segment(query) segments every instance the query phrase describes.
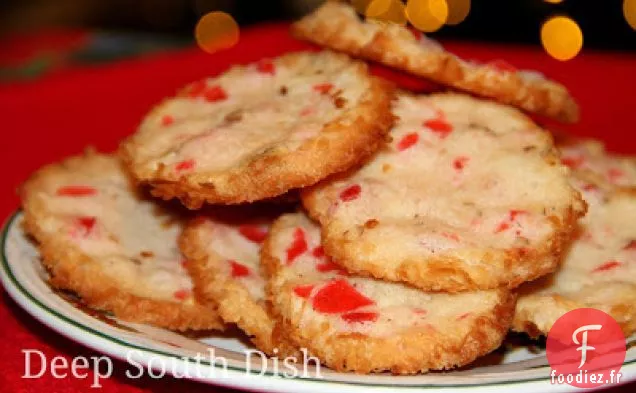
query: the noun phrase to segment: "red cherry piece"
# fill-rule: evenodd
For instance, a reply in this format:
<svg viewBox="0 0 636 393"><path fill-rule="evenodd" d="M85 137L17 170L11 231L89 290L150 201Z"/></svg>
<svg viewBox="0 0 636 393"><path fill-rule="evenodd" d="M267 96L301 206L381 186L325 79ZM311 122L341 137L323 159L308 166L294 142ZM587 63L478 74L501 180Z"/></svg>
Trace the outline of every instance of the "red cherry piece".
<svg viewBox="0 0 636 393"><path fill-rule="evenodd" d="M85 236L89 235L94 228L96 224L96 218L94 217L81 217L77 219L77 223L79 226L83 231Z"/></svg>
<svg viewBox="0 0 636 393"><path fill-rule="evenodd" d="M316 246L312 251L312 255L317 258L321 258L325 255L324 250L322 246Z"/></svg>
<svg viewBox="0 0 636 393"><path fill-rule="evenodd" d="M248 224L239 226L239 231L242 236L251 241L257 243L262 243L266 237L269 232L265 229L256 225L246 225Z"/></svg>
<svg viewBox="0 0 636 393"><path fill-rule="evenodd" d="M459 242L460 240L459 236L457 234L453 233L446 232L442 232L441 235L446 238L454 241Z"/></svg>
<svg viewBox="0 0 636 393"><path fill-rule="evenodd" d="M517 68L513 66L509 63L503 60L499 59L497 59L487 64L490 66L494 68L499 71L508 72L518 72Z"/></svg>
<svg viewBox="0 0 636 393"><path fill-rule="evenodd" d="M250 275L250 270L248 267L233 260L230 260L229 262L231 266L232 271L231 272L232 277L245 277Z"/></svg>
<svg viewBox="0 0 636 393"><path fill-rule="evenodd" d="M403 151L411 147L417 143L419 139L419 135L418 134L414 132L415 133L410 133L405 135L399 142L397 146L398 151Z"/></svg>
<svg viewBox="0 0 636 393"><path fill-rule="evenodd" d="M582 189L585 191L591 192L594 191L598 191L599 189L600 188L596 185L590 183L586 183L588 184L583 185Z"/></svg>
<svg viewBox="0 0 636 393"><path fill-rule="evenodd" d="M164 115L161 120L162 127L163 126L168 126L174 123L174 119L172 116L168 115Z"/></svg>
<svg viewBox="0 0 636 393"><path fill-rule="evenodd" d="M510 228L510 224L507 222L501 222L495 230L495 233L500 233L505 231L509 229Z"/></svg>
<svg viewBox="0 0 636 393"><path fill-rule="evenodd" d="M97 195L98 191L94 188L89 186L76 185L74 186L67 186L59 188L56 192L57 197L58 196L81 197L92 196Z"/></svg>
<svg viewBox="0 0 636 393"><path fill-rule="evenodd" d="M330 83L325 83L323 84L318 84L313 86L313 89L319 93L323 95L325 95L329 93L334 87L334 85Z"/></svg>
<svg viewBox="0 0 636 393"><path fill-rule="evenodd" d="M423 33L411 26L409 26L408 29L412 34L416 41L419 41L421 38L423 34Z"/></svg>
<svg viewBox="0 0 636 393"><path fill-rule="evenodd" d="M314 297L313 302L313 307L316 311L329 314L350 312L361 307L375 304L375 302L360 293L345 279L339 279L330 282L321 288Z"/></svg>
<svg viewBox="0 0 636 393"><path fill-rule="evenodd" d="M188 86L186 93L187 96L191 98L195 98L200 96L205 90L207 86L207 84L205 80L201 80L194 82Z"/></svg>
<svg viewBox="0 0 636 393"><path fill-rule="evenodd" d="M511 228L511 223L515 221L518 217L519 215L528 214L526 211L520 210L510 210L508 220L503 221L499 224L495 230L495 233L499 233L507 230ZM517 231L517 235L519 235L521 231Z"/></svg>
<svg viewBox="0 0 636 393"><path fill-rule="evenodd" d="M372 312L354 312L350 313L344 314L340 317L348 323L356 323L371 322L375 322L378 318L378 313Z"/></svg>
<svg viewBox="0 0 636 393"><path fill-rule="evenodd" d="M309 298L310 294L314 287L314 285L305 285L303 286L296 286L293 290L296 295L302 298Z"/></svg>
<svg viewBox="0 0 636 393"><path fill-rule="evenodd" d="M627 250L636 250L636 240L632 240L622 249Z"/></svg>
<svg viewBox="0 0 636 393"><path fill-rule="evenodd" d="M185 289L180 289L182 290L178 290L173 293L174 298L182 301L187 299L190 295L190 291L189 291Z"/></svg>
<svg viewBox="0 0 636 393"><path fill-rule="evenodd" d="M617 261L609 261L604 263L591 271L594 272L603 272L611 270L616 268L622 265L623 264Z"/></svg>
<svg viewBox="0 0 636 393"><path fill-rule="evenodd" d="M191 159L189 160L182 161L176 164L175 168L176 172L183 172L191 170L195 167L195 163L196 164L194 160Z"/></svg>
<svg viewBox="0 0 636 393"><path fill-rule="evenodd" d="M424 126L425 126L435 133L439 135L439 137L443 139L447 137L453 130L453 126L442 118L437 118L428 120L424 122Z"/></svg>
<svg viewBox="0 0 636 393"><path fill-rule="evenodd" d="M307 251L308 249L304 231L300 228L296 228L293 235L293 239L292 243L288 249L286 250L287 254L287 264L291 265L296 258Z"/></svg>
<svg viewBox="0 0 636 393"><path fill-rule="evenodd" d="M300 115L302 117L304 117L314 113L314 108L312 107L306 107L301 110Z"/></svg>
<svg viewBox="0 0 636 393"><path fill-rule="evenodd" d="M624 176L624 172L621 170L617 168L610 168L608 172L608 176L611 182L615 182L619 180L620 178Z"/></svg>
<svg viewBox="0 0 636 393"><path fill-rule="evenodd" d="M585 160L583 156L578 156L580 157L562 157L561 159L561 163L566 166L567 166L572 169L576 169L581 166L584 162Z"/></svg>
<svg viewBox="0 0 636 393"><path fill-rule="evenodd" d="M228 96L225 90L220 86L213 86L206 89L203 94L204 97L207 102L215 102L224 100L228 98Z"/></svg>
<svg viewBox="0 0 636 393"><path fill-rule="evenodd" d="M420 308L417 308L413 309L413 312L418 315L423 316L427 315L428 313L429 312L425 309Z"/></svg>
<svg viewBox="0 0 636 393"><path fill-rule="evenodd" d="M453 167L458 171L462 171L465 167L467 163L469 160L469 158L465 156L459 156L461 157L457 157L453 162Z"/></svg>
<svg viewBox="0 0 636 393"><path fill-rule="evenodd" d="M528 213L527 212L522 210L512 210L509 212L509 216L511 221L515 221L519 215L523 215Z"/></svg>
<svg viewBox="0 0 636 393"><path fill-rule="evenodd" d="M266 74L274 75L275 73L275 67L273 62L269 59L264 59L260 61L259 61L256 66L258 72Z"/></svg>
<svg viewBox="0 0 636 393"><path fill-rule="evenodd" d="M350 186L343 190L340 194L340 200L344 201L345 202L351 201L356 199L360 196L361 190L361 186L357 184L355 184Z"/></svg>

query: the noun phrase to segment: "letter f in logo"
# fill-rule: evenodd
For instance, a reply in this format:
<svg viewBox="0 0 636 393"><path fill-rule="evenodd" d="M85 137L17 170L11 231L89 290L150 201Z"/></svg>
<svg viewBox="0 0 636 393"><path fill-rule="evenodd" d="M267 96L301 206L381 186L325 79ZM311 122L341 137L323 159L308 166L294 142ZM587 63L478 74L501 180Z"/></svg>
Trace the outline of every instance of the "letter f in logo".
<svg viewBox="0 0 636 393"><path fill-rule="evenodd" d="M586 325L580 327L574 331L572 337L572 341L576 344L580 344L581 346L577 348L577 351L581 351L581 362L578 368L580 369L586 362L586 356L588 350L595 350L595 348L587 345L588 331L591 330L601 330L602 325L598 324L599 325ZM579 332L582 332L582 338L581 342L578 341L577 336Z"/></svg>

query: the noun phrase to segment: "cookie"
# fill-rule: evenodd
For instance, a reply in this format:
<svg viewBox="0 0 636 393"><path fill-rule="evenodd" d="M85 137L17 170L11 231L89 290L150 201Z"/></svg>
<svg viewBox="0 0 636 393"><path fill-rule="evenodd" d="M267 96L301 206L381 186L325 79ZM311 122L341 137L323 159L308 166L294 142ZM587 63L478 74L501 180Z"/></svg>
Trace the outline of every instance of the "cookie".
<svg viewBox="0 0 636 393"><path fill-rule="evenodd" d="M460 291L495 288L501 286L512 288L553 271L558 263L558 257L574 232L577 220L585 211L585 205L577 191L572 188L567 179L568 169L559 163L559 158L550 136L515 109L503 105L458 94L443 94L420 96L401 94L393 108L398 120L391 132L393 142L357 171L329 179L302 192L303 203L313 217L321 223L325 250L349 271L388 280L406 282L425 290L444 291Z"/></svg>
<svg viewBox="0 0 636 393"><path fill-rule="evenodd" d="M234 67L218 77L201 80L186 87L175 97L165 100L146 117L135 134L124 142L121 149L122 155L134 178L151 186L153 195L168 199L177 197L189 208L198 208L204 203L234 204L272 198L293 189L313 184L332 173L343 171L357 164L381 146L393 120L390 111L390 104L393 94L389 84L369 75L365 64L351 60L345 55L325 51L318 53L296 53L243 66Z"/></svg>
<svg viewBox="0 0 636 393"><path fill-rule="evenodd" d="M586 307L596 308L606 312L616 319L627 336L636 332L636 227L633 222L636 215L636 188L612 185L618 181L630 184L634 179L627 176L629 158L613 156L605 152L602 144L590 140L563 146L564 159L576 158L571 181L582 193L589 207L588 215L581 220L581 228L558 271L551 275L523 286L515 314L513 329L535 336L547 334L557 319L570 310ZM623 168L625 175L619 177L606 175L614 168Z"/></svg>
<svg viewBox="0 0 636 393"><path fill-rule="evenodd" d="M376 61L383 64L438 83L521 108L527 111L567 122L574 122L578 120L578 106L565 87L535 71L518 70L506 62L499 60L484 64L473 61L464 60L444 49L440 44L420 33L392 23L383 23L371 20L362 21L352 6L339 2L328 1L314 12L292 25L292 32L295 36L329 48L345 52L352 56Z"/></svg>
<svg viewBox="0 0 636 393"><path fill-rule="evenodd" d="M81 156L76 156L40 169L22 186L21 191L25 230L38 241L43 262L50 273L50 283L53 287L76 292L88 306L109 312L123 320L154 325L175 330L204 329L222 329L223 325L215 310L205 307L196 301L192 293L192 282L182 264L184 260L178 249L177 240L182 227L180 217L142 197L131 185L118 160L113 156L88 152Z"/></svg>
<svg viewBox="0 0 636 393"><path fill-rule="evenodd" d="M294 352L294 347L282 337L277 336L275 322L270 312L265 295L265 278L261 270L260 261L261 246L269 230L273 217L264 215L260 217L244 212L235 212L229 214L205 214L191 221L187 226L180 239L181 249L188 259L187 267L194 282L195 293L202 302L218 308L218 312L225 322L235 324L245 332L260 350L270 355L287 355Z"/></svg>
<svg viewBox="0 0 636 393"><path fill-rule="evenodd" d="M636 158L607 153L603 144L599 141L591 139L565 138L557 143L562 155L562 163L576 172L576 178L581 179L586 179L598 186L608 189L619 187L636 187Z"/></svg>
<svg viewBox="0 0 636 393"><path fill-rule="evenodd" d="M456 294L438 293L427 293L403 284L386 282L375 279L351 276L325 255L321 246L320 227L301 213L284 215L275 222L263 247L262 256L269 278L269 290L273 309L278 315L283 333L290 338L301 348L305 348L329 367L339 371L351 371L359 373L379 372L388 370L396 374L410 374L432 370L448 369L467 364L499 347L511 321L515 300L514 295L503 289Z"/></svg>

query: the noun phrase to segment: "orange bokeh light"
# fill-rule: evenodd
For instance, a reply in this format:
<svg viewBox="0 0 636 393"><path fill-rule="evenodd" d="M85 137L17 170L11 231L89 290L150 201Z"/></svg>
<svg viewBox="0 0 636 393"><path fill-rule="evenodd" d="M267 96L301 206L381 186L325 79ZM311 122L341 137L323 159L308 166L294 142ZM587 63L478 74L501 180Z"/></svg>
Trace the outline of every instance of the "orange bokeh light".
<svg viewBox="0 0 636 393"><path fill-rule="evenodd" d="M624 0L623 3L623 12L625 19L627 22L632 28L632 29L636 29L636 0Z"/></svg>
<svg viewBox="0 0 636 393"><path fill-rule="evenodd" d="M390 22L402 25L406 24L406 17L404 4L399 0L372 0L369 4L366 10L366 16L369 18L384 22Z"/></svg>
<svg viewBox="0 0 636 393"><path fill-rule="evenodd" d="M541 27L541 41L544 48L549 55L558 60L565 61L573 58L581 51L583 44L583 35L581 30L577 23L572 19L566 16L555 16L548 19Z"/></svg>
<svg viewBox="0 0 636 393"><path fill-rule="evenodd" d="M446 25L456 25L460 23L467 17L470 12L471 6L471 0L446 0L448 7L448 17L446 21Z"/></svg>
<svg viewBox="0 0 636 393"><path fill-rule="evenodd" d="M419 30L426 32L434 32L443 26L447 20L449 11L447 2L444 0L408 0L406 8L406 13L412 25Z"/></svg>
<svg viewBox="0 0 636 393"><path fill-rule="evenodd" d="M201 49L208 53L213 53L230 48L238 43L239 37L239 27L233 17L225 12L215 11L207 14L200 18L195 28L195 38L198 45Z"/></svg>

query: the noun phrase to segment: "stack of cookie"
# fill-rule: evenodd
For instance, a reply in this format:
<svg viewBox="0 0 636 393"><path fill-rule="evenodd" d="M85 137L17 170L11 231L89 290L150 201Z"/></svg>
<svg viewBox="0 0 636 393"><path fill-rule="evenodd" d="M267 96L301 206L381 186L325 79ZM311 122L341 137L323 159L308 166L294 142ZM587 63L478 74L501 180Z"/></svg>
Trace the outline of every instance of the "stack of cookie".
<svg viewBox="0 0 636 393"><path fill-rule="evenodd" d="M579 308L596 308L608 313L618 322L627 337L636 331L636 226L633 221L636 216L636 159L632 157L623 157L606 152L602 144L596 141L566 139L559 143L562 154L562 162L571 168L570 181L583 196L588 206L587 215L581 220L573 241L557 272L525 285L521 288L512 330L526 332L532 336L546 335L556 320L568 311Z"/></svg>
<svg viewBox="0 0 636 393"><path fill-rule="evenodd" d="M176 330L217 329L236 323L259 349L273 356L294 354L302 347L337 371L411 373L462 366L497 348L510 328L535 334L544 334L564 311L584 305L600 307L620 319L627 332L635 328L634 254L636 234L627 219L634 210L635 160L611 157L592 142L568 144L562 161L550 135L514 107L569 122L578 116L576 105L564 87L535 73L518 71L503 63L477 64L459 59L428 39L399 26L362 21L348 4L330 1L292 27L297 36L344 53L327 51L296 53L234 67L222 75L192 83L151 111L117 154L105 155L90 152L41 169L21 188L26 229L37 240L53 286L74 291L91 307L113 313L117 317ZM349 56L373 60L489 99L481 99L459 93L420 95L395 90L391 83L370 75L366 64ZM516 292L521 285L554 272L565 261L557 274L526 285L515 316ZM587 209L581 191L594 212L578 227ZM178 199L190 211L163 200Z"/></svg>

